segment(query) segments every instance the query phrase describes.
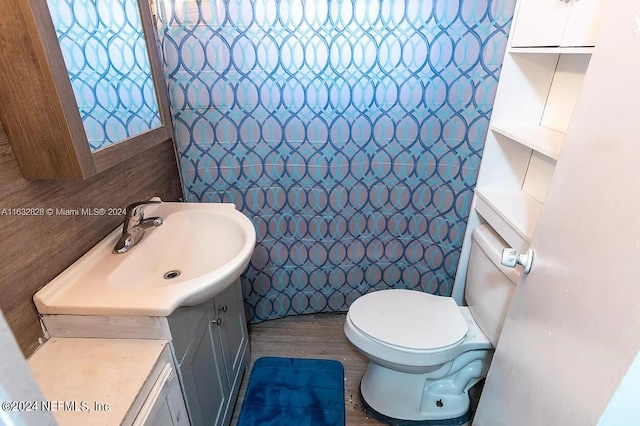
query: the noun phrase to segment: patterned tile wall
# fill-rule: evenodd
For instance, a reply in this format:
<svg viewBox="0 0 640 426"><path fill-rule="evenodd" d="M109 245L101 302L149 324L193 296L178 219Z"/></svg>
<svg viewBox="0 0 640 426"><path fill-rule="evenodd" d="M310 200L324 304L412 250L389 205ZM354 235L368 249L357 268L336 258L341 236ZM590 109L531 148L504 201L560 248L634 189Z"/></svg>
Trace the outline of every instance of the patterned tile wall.
<svg viewBox="0 0 640 426"><path fill-rule="evenodd" d="M90 147L94 151L147 131L161 124L140 17L137 0L47 0L50 12L62 51Z"/></svg>
<svg viewBox="0 0 640 426"><path fill-rule="evenodd" d="M345 310L355 298L373 290L405 287L447 296L451 292L515 1L475 0L160 0L158 6L161 38L185 193L191 202L232 202L255 223L259 243L242 283L252 322L301 313Z"/></svg>

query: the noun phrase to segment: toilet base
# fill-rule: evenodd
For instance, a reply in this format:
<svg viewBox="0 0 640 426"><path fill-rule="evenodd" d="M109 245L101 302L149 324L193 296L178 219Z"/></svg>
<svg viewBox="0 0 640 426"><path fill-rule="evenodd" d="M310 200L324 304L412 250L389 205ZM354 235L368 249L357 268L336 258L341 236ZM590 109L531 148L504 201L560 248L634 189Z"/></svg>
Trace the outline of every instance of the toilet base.
<svg viewBox="0 0 640 426"><path fill-rule="evenodd" d="M430 420L406 420L389 417L377 411L369 405L364 397L360 388L359 396L363 409L367 414L369 416L385 424L392 426L461 426L469 424L471 420L472 414L471 408L462 416L450 419Z"/></svg>
<svg viewBox="0 0 640 426"><path fill-rule="evenodd" d="M446 425L464 424L463 418L470 412L470 399L468 391L473 385L486 376L492 355L492 350L476 350L463 353L453 360L425 373L411 373L395 370L371 361L360 383L361 398L371 410L391 419L396 419L396 423L390 424L425 425L439 424ZM438 421L441 423L423 423L426 421ZM408 423L399 423L399 421L411 421ZM459 423L447 423L455 420Z"/></svg>

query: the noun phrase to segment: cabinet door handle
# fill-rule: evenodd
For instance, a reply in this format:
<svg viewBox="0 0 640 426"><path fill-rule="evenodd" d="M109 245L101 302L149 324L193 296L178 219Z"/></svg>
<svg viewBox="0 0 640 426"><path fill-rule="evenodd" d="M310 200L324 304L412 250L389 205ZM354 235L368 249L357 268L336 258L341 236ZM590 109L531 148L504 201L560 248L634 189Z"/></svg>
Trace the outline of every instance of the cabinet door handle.
<svg viewBox="0 0 640 426"><path fill-rule="evenodd" d="M227 309L227 305L222 305L218 310L224 313L226 313L228 308Z"/></svg>
<svg viewBox="0 0 640 426"><path fill-rule="evenodd" d="M219 326L222 324L222 318L218 318L214 320L212 320L212 324L215 324Z"/></svg>

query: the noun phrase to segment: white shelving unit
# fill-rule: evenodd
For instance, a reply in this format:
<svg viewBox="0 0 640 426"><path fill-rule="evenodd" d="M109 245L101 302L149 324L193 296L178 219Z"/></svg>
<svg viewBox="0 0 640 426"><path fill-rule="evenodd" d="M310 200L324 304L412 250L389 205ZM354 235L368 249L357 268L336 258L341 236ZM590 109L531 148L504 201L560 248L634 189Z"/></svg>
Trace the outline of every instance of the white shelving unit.
<svg viewBox="0 0 640 426"><path fill-rule="evenodd" d="M453 296L459 304L463 304L463 296L472 230L481 223L488 223L512 247L525 252L534 233L557 162L562 161L562 147L590 60L599 21L606 8L606 0L519 0L505 55L479 174L453 292Z"/></svg>
<svg viewBox="0 0 640 426"><path fill-rule="evenodd" d="M491 125L490 128L494 132L532 149L554 160L558 158L565 134L548 128L537 125L528 125L520 123L497 123Z"/></svg>

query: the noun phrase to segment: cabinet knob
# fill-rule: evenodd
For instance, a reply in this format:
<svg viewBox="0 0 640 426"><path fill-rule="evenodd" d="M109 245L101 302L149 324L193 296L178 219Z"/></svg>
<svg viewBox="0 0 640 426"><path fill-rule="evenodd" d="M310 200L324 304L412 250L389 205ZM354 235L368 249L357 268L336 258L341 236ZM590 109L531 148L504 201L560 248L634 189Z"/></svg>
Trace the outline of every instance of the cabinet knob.
<svg viewBox="0 0 640 426"><path fill-rule="evenodd" d="M222 319L220 318L216 318L218 319L212 320L212 324L215 324L219 326L222 324Z"/></svg>
<svg viewBox="0 0 640 426"><path fill-rule="evenodd" d="M533 262L534 254L533 250L529 249L526 254L520 254L517 249L509 248L505 248L502 252L501 260L501 264L507 267L513 268L517 265L521 265L524 269L524 273L529 273Z"/></svg>
<svg viewBox="0 0 640 426"><path fill-rule="evenodd" d="M224 313L226 313L228 308L227 309L227 305L223 305L219 307L218 310Z"/></svg>

